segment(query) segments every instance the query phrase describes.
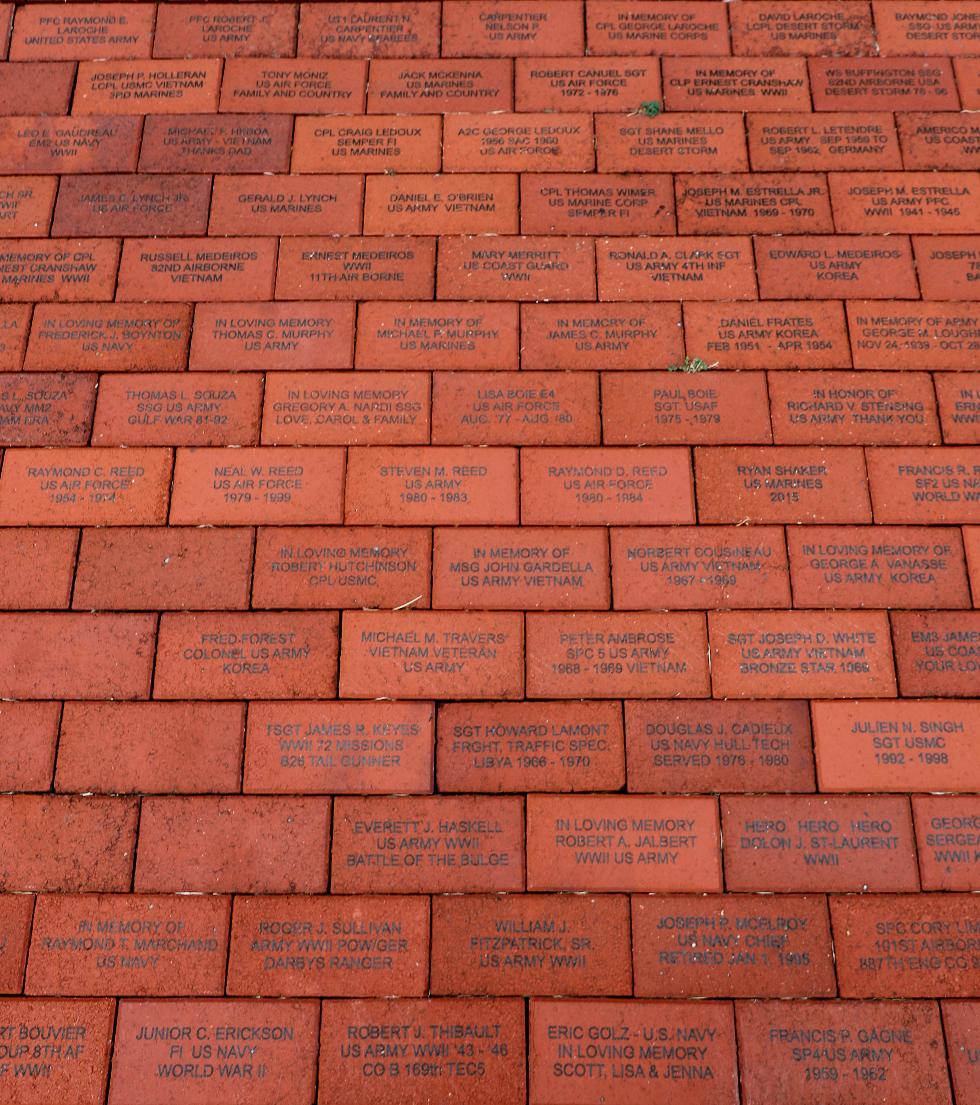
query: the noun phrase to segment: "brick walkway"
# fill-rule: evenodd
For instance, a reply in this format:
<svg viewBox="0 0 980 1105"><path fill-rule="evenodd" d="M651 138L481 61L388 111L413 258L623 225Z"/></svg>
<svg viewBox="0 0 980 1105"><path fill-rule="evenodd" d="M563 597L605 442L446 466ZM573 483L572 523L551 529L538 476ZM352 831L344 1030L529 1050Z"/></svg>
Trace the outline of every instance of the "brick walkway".
<svg viewBox="0 0 980 1105"><path fill-rule="evenodd" d="M980 1L968 0L493 0L0 4L0 547L0 1105L980 1105L980 709Z"/></svg>

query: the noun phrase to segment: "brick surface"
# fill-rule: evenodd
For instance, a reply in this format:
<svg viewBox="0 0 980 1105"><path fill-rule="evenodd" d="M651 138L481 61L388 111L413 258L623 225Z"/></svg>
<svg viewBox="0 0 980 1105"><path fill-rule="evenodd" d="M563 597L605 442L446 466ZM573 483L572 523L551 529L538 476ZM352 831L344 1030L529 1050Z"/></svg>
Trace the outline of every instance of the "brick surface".
<svg viewBox="0 0 980 1105"><path fill-rule="evenodd" d="M974 891L978 889L977 866L977 828L980 823L980 812L976 797L949 797L918 796L911 798L923 890L950 891Z"/></svg>
<svg viewBox="0 0 980 1105"><path fill-rule="evenodd" d="M610 370L648 369L652 364L678 363L683 359L683 336L679 304L632 302L593 306L581 304L521 304L521 346L522 368L529 369L593 370L596 366L596 357L601 355L601 367Z"/></svg>
<svg viewBox="0 0 980 1105"><path fill-rule="evenodd" d="M956 1099L969 1105L977 1100L980 1087L978 1065L975 1049L970 1045L970 1040L974 1038L980 1014L980 1002L943 1002L942 1007L943 1021L949 1042L948 1049L951 1079Z"/></svg>
<svg viewBox="0 0 980 1105"><path fill-rule="evenodd" d="M8 702L0 706L0 783L3 791L44 791L49 789L53 770L61 709L57 702Z"/></svg>
<svg viewBox="0 0 980 1105"><path fill-rule="evenodd" d="M4 581L0 588L0 607L7 610L63 609L69 606L79 533L72 529L15 528L0 530L0 572Z"/></svg>
<svg viewBox="0 0 980 1105"><path fill-rule="evenodd" d="M20 993L22 989L35 899L29 895L5 895L0 898L0 929L3 933L3 940L0 946L0 993Z"/></svg>

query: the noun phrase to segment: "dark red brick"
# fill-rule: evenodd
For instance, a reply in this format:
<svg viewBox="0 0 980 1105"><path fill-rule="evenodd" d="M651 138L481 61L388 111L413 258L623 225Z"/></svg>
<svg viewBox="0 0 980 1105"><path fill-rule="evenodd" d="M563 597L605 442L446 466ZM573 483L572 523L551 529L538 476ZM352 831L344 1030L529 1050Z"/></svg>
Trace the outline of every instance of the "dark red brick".
<svg viewBox="0 0 980 1105"><path fill-rule="evenodd" d="M217 59L184 60L115 60L83 61L79 63L75 85L73 115L164 114L173 116L201 114L217 110L222 63ZM144 151L146 137L151 133L148 128L144 130Z"/></svg>
<svg viewBox="0 0 980 1105"><path fill-rule="evenodd" d="M980 801L974 796L930 796L913 796L912 805L923 890L952 891L975 891L980 889L978 835L980 827Z"/></svg>
<svg viewBox="0 0 980 1105"><path fill-rule="evenodd" d="M382 6L369 2L336 2L325 8L320 3L301 3L297 53L301 57L403 57L414 58L437 57L439 53L440 23L440 4L431 0L404 2L390 0Z"/></svg>
<svg viewBox="0 0 980 1105"><path fill-rule="evenodd" d="M300 175L215 176L210 218L210 234L216 235L265 234L284 235L317 233L327 220L335 233L360 233L363 190L361 179L352 176Z"/></svg>
<svg viewBox="0 0 980 1105"><path fill-rule="evenodd" d="M34 115L0 118L0 146L4 151L4 170L9 173L57 173L130 172L136 169L143 120L137 117L99 116L78 117Z"/></svg>
<svg viewBox="0 0 980 1105"><path fill-rule="evenodd" d="M927 299L944 300L966 300L977 296L977 283L980 278L980 236L917 237L913 239L916 266L923 297Z"/></svg>
<svg viewBox="0 0 980 1105"><path fill-rule="evenodd" d="M278 299L321 299L328 300L425 298L432 295L435 264L435 239L423 237L372 237L346 236L330 238L283 238L280 245L275 294Z"/></svg>
<svg viewBox="0 0 980 1105"><path fill-rule="evenodd" d="M94 374L39 374L0 374L0 444L7 446L78 446L87 444L93 416L97 378Z"/></svg>
<svg viewBox="0 0 980 1105"><path fill-rule="evenodd" d="M0 993L18 993L22 992L34 905L33 895L0 895L0 989Z"/></svg>
<svg viewBox="0 0 980 1105"><path fill-rule="evenodd" d="M11 371L19 370L22 366L33 307L29 304L16 304L12 305L0 304L0 369ZM44 305L39 305L33 308L36 317L44 309Z"/></svg>
<svg viewBox="0 0 980 1105"><path fill-rule="evenodd" d="M919 296L909 238L894 234L886 240L871 236L791 236L757 239L756 255L760 296L767 297L780 294L789 286L803 299L833 299L845 294L852 298L909 299Z"/></svg>
<svg viewBox="0 0 980 1105"><path fill-rule="evenodd" d="M970 170L974 168L976 143L980 133L980 123L971 112L956 113L946 112L900 112L896 116L905 167L910 170Z"/></svg>
<svg viewBox="0 0 980 1105"><path fill-rule="evenodd" d="M361 60L340 60L318 61L307 58L261 58L228 59L224 64L219 107L220 111L237 111L243 113L291 113L317 115L336 111L359 112L364 111L367 63Z"/></svg>
<svg viewBox="0 0 980 1105"><path fill-rule="evenodd" d="M156 300L170 302L197 300L225 302L246 299L266 300L272 296L278 241L274 238L243 238L224 239L193 238L183 239L155 238L129 238L124 241L116 298L123 301Z"/></svg>
<svg viewBox="0 0 980 1105"><path fill-rule="evenodd" d="M980 323L980 306L968 303L851 301L846 304L855 369L971 369L974 364L972 345L976 328Z"/></svg>
<svg viewBox="0 0 980 1105"><path fill-rule="evenodd" d="M10 42L10 57L31 60L58 58L71 59L123 57L149 57L155 13L140 3L96 3L83 4L35 3L18 9Z"/></svg>
<svg viewBox="0 0 980 1105"><path fill-rule="evenodd" d="M879 448L867 450L868 475L876 523L972 523L980 521L980 499L976 491L980 474L980 449L947 446L939 449L915 448Z"/></svg>
<svg viewBox="0 0 980 1105"><path fill-rule="evenodd" d="M942 1012L946 1033L951 1079L956 1101L961 1105L975 1105L980 1099L980 1057L975 1046L976 1034L980 1029L980 1002L942 1002Z"/></svg>
<svg viewBox="0 0 980 1105"><path fill-rule="evenodd" d="M53 61L15 61L0 63L0 115L7 116L34 115L64 115L69 114L75 78L75 66L73 62Z"/></svg>
<svg viewBox="0 0 980 1105"><path fill-rule="evenodd" d="M932 377L936 391L944 442L951 444L980 444L980 373L942 373Z"/></svg>
<svg viewBox="0 0 980 1105"><path fill-rule="evenodd" d="M8 610L65 609L69 607L79 531L72 529L2 528L0 535L0 608Z"/></svg>
<svg viewBox="0 0 980 1105"><path fill-rule="evenodd" d="M209 3L165 5L158 11L153 42L154 57L230 57L257 56L263 58L275 58L294 53L296 35L295 8L289 4L269 3Z"/></svg>
<svg viewBox="0 0 980 1105"><path fill-rule="evenodd" d="M897 673L902 694L965 697L975 693L980 665L980 611L930 611L924 612L896 610L891 614Z"/></svg>
<svg viewBox="0 0 980 1105"><path fill-rule="evenodd" d="M208 212L211 195L211 183L205 175L108 174L102 175L68 177L61 183L51 234L66 236L102 236L203 234L207 232Z"/></svg>
<svg viewBox="0 0 980 1105"><path fill-rule="evenodd" d="M531 303L521 304L521 359L523 369L594 370L598 364L606 370L637 370L680 362L683 358L683 335L679 304L633 302L601 305Z"/></svg>
<svg viewBox="0 0 980 1105"><path fill-rule="evenodd" d="M0 703L0 791L47 791L50 787L54 766L61 708L58 702L8 702Z"/></svg>
<svg viewBox="0 0 980 1105"><path fill-rule="evenodd" d="M0 237L44 237L48 232L59 180L55 177L5 176L0 178Z"/></svg>
<svg viewBox="0 0 980 1105"><path fill-rule="evenodd" d="M290 161L290 143L292 132L292 118L287 115L265 114L233 114L190 116L160 114L146 118L139 165L141 171L173 172L177 169L192 173L276 173L286 171Z"/></svg>
<svg viewBox="0 0 980 1105"><path fill-rule="evenodd" d="M112 299L119 262L119 242L112 240L88 239L52 239L44 241L27 238L0 240L0 299L6 302L23 302L97 300Z"/></svg>

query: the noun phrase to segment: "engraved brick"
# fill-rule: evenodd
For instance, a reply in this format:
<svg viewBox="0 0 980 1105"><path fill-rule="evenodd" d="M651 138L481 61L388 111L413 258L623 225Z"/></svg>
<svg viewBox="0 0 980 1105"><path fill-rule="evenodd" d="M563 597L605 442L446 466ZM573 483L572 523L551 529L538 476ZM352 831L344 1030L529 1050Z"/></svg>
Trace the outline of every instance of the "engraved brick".
<svg viewBox="0 0 980 1105"><path fill-rule="evenodd" d="M236 791L240 789L245 706L235 703L177 702L67 702L63 708L55 789L70 792L102 792L199 793Z"/></svg>
<svg viewBox="0 0 980 1105"><path fill-rule="evenodd" d="M139 165L141 171L172 172L177 169L193 173L277 173L286 171L290 161L290 143L293 119L287 115L265 114L209 114L191 118L184 115L162 114L146 118Z"/></svg>
<svg viewBox="0 0 980 1105"><path fill-rule="evenodd" d="M207 230L211 185L208 177L189 175L112 174L65 178L60 188L52 228L52 235L73 236L114 236L164 234L205 234Z"/></svg>
<svg viewBox="0 0 980 1105"><path fill-rule="evenodd" d="M231 906L228 898L209 896L98 895L41 895L37 898L25 989L28 994L79 996L132 996L219 995L223 993Z"/></svg>
<svg viewBox="0 0 980 1105"><path fill-rule="evenodd" d="M93 416L97 378L94 373L38 374L13 373L0 375L0 446L84 446L88 441Z"/></svg>
<svg viewBox="0 0 980 1105"><path fill-rule="evenodd" d="M877 892L917 891L918 881L911 817L906 796L729 796L721 799L726 889L737 891L820 892L868 891Z"/></svg>
<svg viewBox="0 0 980 1105"><path fill-rule="evenodd" d="M4 458L0 487L0 525L148 525L165 523L169 496L172 458L170 449L65 449L54 450L26 449L8 450Z"/></svg>
<svg viewBox="0 0 980 1105"><path fill-rule="evenodd" d="M602 369L615 370L646 369L655 364L667 365L683 359L683 331L680 319L680 304L632 302L596 306L573 304L526 303L521 306L521 348L522 368L530 369L594 370L599 356Z"/></svg>
<svg viewBox="0 0 980 1105"><path fill-rule="evenodd" d="M806 702L684 701L674 700L625 702L628 781L630 791L681 793L700 792L813 791L814 781L809 715Z"/></svg>
<svg viewBox="0 0 980 1105"><path fill-rule="evenodd" d="M338 233L358 233L361 228L362 184L358 178L346 176L308 176L260 175L256 176L219 176L215 178L210 220L210 234L217 235L259 234L283 235L316 233L326 222Z"/></svg>
<svg viewBox="0 0 980 1105"><path fill-rule="evenodd" d="M896 234L885 239L867 236L791 236L757 239L758 282L760 295L764 298L777 294L789 286L803 299L833 299L845 294L853 298L903 299L918 297L918 291L909 238Z"/></svg>
<svg viewBox="0 0 980 1105"><path fill-rule="evenodd" d="M521 456L522 518L523 523L548 525L689 523L695 521L690 463L686 450L667 447L638 450L622 448L573 449L525 449Z"/></svg>
<svg viewBox="0 0 980 1105"><path fill-rule="evenodd" d="M319 61L306 58L278 58L274 60L262 57L231 59L225 62L219 103L219 110L246 113L279 113L314 114L339 112L359 112L364 111L367 63L361 60L331 60Z"/></svg>
<svg viewBox="0 0 980 1105"><path fill-rule="evenodd" d="M980 215L977 210L980 173L841 173L831 172L828 177L837 231L857 234L870 226L887 233L913 232L931 234L975 232L980 228Z"/></svg>
<svg viewBox="0 0 980 1105"><path fill-rule="evenodd" d="M737 174L704 174L679 176L677 180L677 201L678 227L681 233L812 233L831 232L834 228L825 176L821 174L754 173L749 175Z"/></svg>
<svg viewBox="0 0 980 1105"><path fill-rule="evenodd" d="M143 120L137 117L93 116L84 118L33 115L0 118L0 147L4 152L4 168L6 172L40 174L53 173L130 172L136 169Z"/></svg>
<svg viewBox="0 0 980 1105"><path fill-rule="evenodd" d="M429 933L429 899L418 897L252 897L238 896L234 906L227 990L232 995L369 997L391 995L420 996L426 992ZM275 955L262 950L271 938L276 943Z"/></svg>
<svg viewBox="0 0 980 1105"><path fill-rule="evenodd" d="M635 895L632 899L633 954L636 995L643 997L834 997L836 986L827 906L823 896L769 896L728 894L723 896L660 897Z"/></svg>
<svg viewBox="0 0 980 1105"><path fill-rule="evenodd" d="M941 448L879 448L867 450L868 475L876 523L975 523L980 521L980 499L976 491L980 470L980 452L977 448L948 446Z"/></svg>
<svg viewBox="0 0 980 1105"><path fill-rule="evenodd" d="M130 889L136 840L138 805L136 800L113 797L30 795L0 795L0 822L6 846L0 866L0 890L7 892L40 891L60 892L124 892Z"/></svg>
<svg viewBox="0 0 980 1105"><path fill-rule="evenodd" d="M159 300L169 302L196 300L226 302L246 299L261 300L271 298L276 262L277 242L275 238L242 238L226 239L188 238L127 238L124 243L116 298L123 301Z"/></svg>
<svg viewBox="0 0 980 1105"><path fill-rule="evenodd" d="M326 890L330 833L330 798L304 797L205 796L143 798L134 889L139 892L246 893L318 893Z"/></svg>
<svg viewBox="0 0 980 1105"><path fill-rule="evenodd" d="M582 113L497 113L489 114L450 114L445 117L443 147L443 169L448 172L552 172L587 171L593 168L595 158L591 115ZM455 7L471 0L456 0Z"/></svg>
<svg viewBox="0 0 980 1105"><path fill-rule="evenodd" d="M441 791L585 791L621 789L625 776L622 712L618 702L550 702L447 703L439 706L437 728L437 776Z"/></svg>
<svg viewBox="0 0 980 1105"><path fill-rule="evenodd" d="M438 259L437 278L439 299L458 299L468 295L479 298L510 300L593 300L596 294L594 248L592 239L579 237L515 236L496 236L485 235L441 238Z"/></svg>
<svg viewBox="0 0 980 1105"><path fill-rule="evenodd" d="M754 523L859 523L872 521L861 450L857 448L785 447L714 447L696 449L695 454L699 520L706 523L740 523L747 519Z"/></svg>
<svg viewBox="0 0 980 1105"><path fill-rule="evenodd" d="M34 311L25 367L30 370L77 371L89 358L96 357L99 371L177 371L185 368L191 324L191 307L183 304L82 304L65 306L53 303L38 304Z"/></svg>
<svg viewBox="0 0 980 1105"><path fill-rule="evenodd" d="M401 175L395 176L367 176L364 209L364 229L366 234L507 234L519 231L517 175L469 174L436 174L424 176Z"/></svg>
<svg viewBox="0 0 980 1105"><path fill-rule="evenodd" d="M2 702L0 706L0 791L47 791L50 787L54 766L61 707L57 702Z"/></svg>
<svg viewBox="0 0 980 1105"><path fill-rule="evenodd" d="M639 299L732 300L757 298L751 240L747 237L681 237L601 238L596 243L599 299L617 301Z"/></svg>
<svg viewBox="0 0 980 1105"><path fill-rule="evenodd" d="M788 568L783 534L779 527L678 527L614 529L610 531L614 604L615 609L698 609L790 607L791 603Z"/></svg>
<svg viewBox="0 0 980 1105"><path fill-rule="evenodd" d="M968 369L974 366L973 336L980 324L980 305L967 303L917 302L885 303L873 301L850 301L846 305L855 368Z"/></svg>
<svg viewBox="0 0 980 1105"><path fill-rule="evenodd" d="M810 92L805 59L790 57L772 57L764 59L741 57L731 60L724 58L680 58L667 56L663 61L663 78L666 106L672 111L696 111L703 106L720 111L741 111L757 109L785 112L806 111L810 109Z"/></svg>
<svg viewBox="0 0 980 1105"><path fill-rule="evenodd" d="M0 237L45 237L48 233L58 182L56 177L0 176L0 213L4 217ZM66 178L65 185L73 178Z"/></svg>
<svg viewBox="0 0 980 1105"><path fill-rule="evenodd" d="M951 374L936 374L933 379L936 391L944 441L949 444L980 444L980 374L975 373Z"/></svg>
<svg viewBox="0 0 980 1105"><path fill-rule="evenodd" d="M455 0L443 13L442 54L448 57L532 56L579 56L584 52L585 38L582 3L573 0Z"/></svg>
<svg viewBox="0 0 980 1105"><path fill-rule="evenodd" d="M633 235L651 233L672 233L675 227L672 179L666 174L591 174L584 178L581 174L541 174L523 174L521 181L521 231L532 234L575 233L615 233Z"/></svg>
<svg viewBox="0 0 980 1105"><path fill-rule="evenodd" d="M313 172L356 173L393 171L409 173L438 172L441 166L441 141L442 123L437 115L419 115L408 118L395 115L297 117L291 171L300 173Z"/></svg>
<svg viewBox="0 0 980 1105"><path fill-rule="evenodd" d="M895 610L892 615L892 630L899 684L903 695L925 695L965 697L977 693L977 674L980 670L980 611L941 611L919 612Z"/></svg>
<svg viewBox="0 0 980 1105"><path fill-rule="evenodd" d="M916 266L923 298L939 300L967 300L977 295L977 282L980 277L980 236L942 237L934 236L913 238Z"/></svg>
<svg viewBox="0 0 980 1105"><path fill-rule="evenodd" d="M970 111L961 113L941 112L903 112L896 115L896 119L905 167L910 170L970 170L974 168L976 144L980 134L980 123Z"/></svg>
<svg viewBox="0 0 980 1105"><path fill-rule="evenodd" d="M971 1045L980 1026L980 1002L942 1002L942 1012L946 1033L951 1079L956 1101L961 1105L975 1105L980 1099L980 1064L975 1047Z"/></svg>
<svg viewBox="0 0 980 1105"><path fill-rule="evenodd" d="M333 238L283 238L280 245L275 292L276 299L311 299L334 300L423 298L432 296L435 264L435 239L422 237L373 237L345 236Z"/></svg>
<svg viewBox="0 0 980 1105"><path fill-rule="evenodd" d="M828 5L799 0L788 4L779 0L746 0L730 9L733 51L737 55L799 55L804 56L827 55L868 55L876 52L870 5L862 0L838 0Z"/></svg>
<svg viewBox="0 0 980 1105"><path fill-rule="evenodd" d="M730 53L726 5L709 0L699 0L695 3L684 0L635 0L626 9L615 0L588 0L586 7L588 47L590 53L625 55L661 55L674 56L688 54L703 56Z"/></svg>
<svg viewBox="0 0 980 1105"><path fill-rule="evenodd" d="M668 119L628 118L600 114L596 116L597 169L601 172L738 172L748 170L745 130L742 120L728 113L671 111ZM699 9L710 0L698 0Z"/></svg>
<svg viewBox="0 0 980 1105"><path fill-rule="evenodd" d="M856 110L836 110L832 113L809 114L751 113L746 116L749 151L755 171L856 170L888 170L902 168L902 159L893 115L880 111L882 105L876 99L865 112L859 104ZM845 102L836 107L849 108L855 106Z"/></svg>
<svg viewBox="0 0 980 1105"><path fill-rule="evenodd" d="M443 59L413 59L408 63L398 60L374 59L371 63L367 108L371 113L396 110L403 113L512 111L513 107L513 61L509 58L483 58L475 60Z"/></svg>
<svg viewBox="0 0 980 1105"><path fill-rule="evenodd" d="M953 65L963 110L975 110L980 102L980 66L976 57L953 57Z"/></svg>
<svg viewBox="0 0 980 1105"><path fill-rule="evenodd" d="M153 52L155 57L233 57L254 56L264 58L278 58L295 52L295 8L288 4L268 3L211 3L183 4L180 8L165 5L158 13L154 36Z"/></svg>
<svg viewBox="0 0 980 1105"><path fill-rule="evenodd" d="M977 829L980 825L980 804L975 796L915 796L911 799L914 820L923 890L954 891L975 891L980 888L978 869Z"/></svg>
<svg viewBox="0 0 980 1105"><path fill-rule="evenodd" d="M430 797L342 798L335 799L331 884L333 894L364 893L466 893L522 890L524 886L524 827L522 799L516 797L439 795Z"/></svg>
<svg viewBox="0 0 980 1105"><path fill-rule="evenodd" d="M88 239L53 239L42 241L28 238L0 240L0 300L7 302L106 300L112 298L119 259L119 242L112 240Z"/></svg>
<svg viewBox="0 0 980 1105"><path fill-rule="evenodd" d="M533 110L615 112L636 110L640 102L661 99L660 67L656 58L646 58L624 61L619 58L590 55L587 59L580 56L524 59L519 57L515 63L515 102L518 111Z"/></svg>
<svg viewBox="0 0 980 1105"><path fill-rule="evenodd" d="M439 53L440 21L440 4L430 0L419 2L387 2L381 5L370 2L335 2L327 9L316 3L301 3L297 53L301 57L407 57L412 58L437 57Z"/></svg>
<svg viewBox="0 0 980 1105"><path fill-rule="evenodd" d="M968 0L955 0L951 3L939 4L916 2L912 0L884 3L877 0L873 6L879 49L882 56L939 55L947 57L959 54L974 54L972 43L980 31L976 4Z"/></svg>
<svg viewBox="0 0 980 1105"><path fill-rule="evenodd" d="M624 896L527 895L467 896L434 897L432 923L432 979L429 987L434 994L547 995L632 995L629 930L629 903ZM514 934L501 940L500 933Z"/></svg>
<svg viewBox="0 0 980 1105"><path fill-rule="evenodd" d="M865 697L892 697L896 692L887 614L877 611L799 611L788 612L709 612L708 619L713 693L716 698Z"/></svg>
<svg viewBox="0 0 980 1105"><path fill-rule="evenodd" d="M0 895L0 930L3 934L3 939L0 943L0 993L20 993L22 989L35 899L29 895Z"/></svg>
<svg viewBox="0 0 980 1105"><path fill-rule="evenodd" d="M278 793L426 793L432 791L434 707L428 703L292 702L288 703L251 703L249 713L243 788L245 792Z"/></svg>
<svg viewBox="0 0 980 1105"><path fill-rule="evenodd" d="M980 527L963 527L962 531L968 571L970 576L972 589L974 597L974 606L980 607Z"/></svg>
<svg viewBox="0 0 980 1105"><path fill-rule="evenodd" d="M253 613L167 613L161 618L153 696L160 699L184 699L335 697L338 645L338 614L329 612Z"/></svg>
<svg viewBox="0 0 980 1105"><path fill-rule="evenodd" d="M420 611L390 612L345 612L341 653L340 696L358 698L398 697L407 698L491 698L514 699L522 697L524 684L523 616L519 613L501 612L484 613Z"/></svg>
<svg viewBox="0 0 980 1105"><path fill-rule="evenodd" d="M0 304L0 369L11 371L19 370L22 366L32 313L32 304L20 304L8 305ZM37 305L33 310L34 317L39 317L45 309L44 305Z"/></svg>
<svg viewBox="0 0 980 1105"><path fill-rule="evenodd" d="M18 9L10 42L10 57L28 60L102 58L121 57L149 57L155 12L140 3L94 3L84 4L34 3Z"/></svg>
<svg viewBox="0 0 980 1105"><path fill-rule="evenodd" d="M901 111L907 109L957 111L959 104L951 61L945 57L920 58L901 60L881 57L855 59L811 58L808 62L813 105L816 111Z"/></svg>
<svg viewBox="0 0 980 1105"><path fill-rule="evenodd" d="M164 114L194 114L211 112L217 109L222 63L216 59L194 59L190 60L105 60L80 62L76 81L73 108L73 115Z"/></svg>

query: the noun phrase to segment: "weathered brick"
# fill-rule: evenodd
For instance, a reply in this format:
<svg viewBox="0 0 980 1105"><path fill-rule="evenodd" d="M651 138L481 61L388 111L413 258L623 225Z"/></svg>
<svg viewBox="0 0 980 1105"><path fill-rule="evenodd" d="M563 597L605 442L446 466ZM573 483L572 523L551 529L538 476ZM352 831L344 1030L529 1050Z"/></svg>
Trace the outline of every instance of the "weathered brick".
<svg viewBox="0 0 980 1105"><path fill-rule="evenodd" d="M61 708L58 702L3 702L0 706L0 791L49 791L54 767Z"/></svg>
<svg viewBox="0 0 980 1105"><path fill-rule="evenodd" d="M69 607L79 531L72 529L0 528L0 608L7 610L64 609Z"/></svg>

